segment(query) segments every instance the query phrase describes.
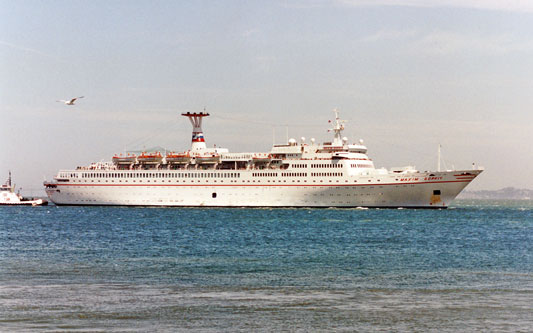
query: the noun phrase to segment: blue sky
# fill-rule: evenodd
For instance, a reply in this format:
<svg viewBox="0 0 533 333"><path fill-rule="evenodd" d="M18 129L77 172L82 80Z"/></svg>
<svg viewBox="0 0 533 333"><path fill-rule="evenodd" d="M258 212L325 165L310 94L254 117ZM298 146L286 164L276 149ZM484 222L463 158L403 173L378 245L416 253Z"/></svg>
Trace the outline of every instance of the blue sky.
<svg viewBox="0 0 533 333"><path fill-rule="evenodd" d="M1 143L0 177L11 169L18 185L26 189L40 189L43 178L49 179L61 168L69 168L109 159L115 152L159 146L182 151L190 146L190 123L177 115L182 112L206 110L213 115L205 121L204 129L209 147L214 144L236 151L268 151L275 135L277 143L285 140L287 125L291 136L328 140L327 123L336 107L348 121L346 135L353 141L363 138L376 165L387 167L414 165L421 170L436 169L437 147L441 142L444 161L449 168L470 168L472 161L487 168L469 189L495 189L507 186L533 188L533 174L528 167L533 164L533 113L533 1L416 1L208 1L0 1L0 95ZM76 106L64 106L55 100L85 95Z"/></svg>

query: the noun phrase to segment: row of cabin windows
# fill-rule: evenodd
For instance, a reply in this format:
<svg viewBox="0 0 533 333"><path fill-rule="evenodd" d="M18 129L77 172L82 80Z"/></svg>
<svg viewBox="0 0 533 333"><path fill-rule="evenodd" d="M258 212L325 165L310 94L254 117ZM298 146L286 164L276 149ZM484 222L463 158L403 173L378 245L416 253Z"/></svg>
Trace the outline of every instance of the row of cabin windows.
<svg viewBox="0 0 533 333"><path fill-rule="evenodd" d="M341 168L344 166L341 164L311 164L311 168Z"/></svg>
<svg viewBox="0 0 533 333"><path fill-rule="evenodd" d="M281 176L284 177L307 177L307 173L297 173L289 172L288 172L281 173Z"/></svg>
<svg viewBox="0 0 533 333"><path fill-rule="evenodd" d="M327 163L329 164L311 164L310 167L313 168L341 168L344 166L341 164L333 164ZM306 164L291 164L292 168L306 168L309 166Z"/></svg>
<svg viewBox="0 0 533 333"><path fill-rule="evenodd" d="M76 178L77 176L77 174L75 173L60 173L59 176L61 178Z"/></svg>
<svg viewBox="0 0 533 333"><path fill-rule="evenodd" d="M368 168L372 167L371 165L367 164L350 164L351 168Z"/></svg>
<svg viewBox="0 0 533 333"><path fill-rule="evenodd" d="M284 172L279 174L277 173L271 173L268 172L264 173L252 173L252 176L255 177L301 177L307 177L307 173L306 173Z"/></svg>
<svg viewBox="0 0 533 333"><path fill-rule="evenodd" d="M337 177L343 176L343 173L311 173L311 176L314 177L326 177L330 176Z"/></svg>
<svg viewBox="0 0 533 333"><path fill-rule="evenodd" d="M202 172L188 173L128 173L83 173L82 176L84 178L240 178L240 173L206 173Z"/></svg>

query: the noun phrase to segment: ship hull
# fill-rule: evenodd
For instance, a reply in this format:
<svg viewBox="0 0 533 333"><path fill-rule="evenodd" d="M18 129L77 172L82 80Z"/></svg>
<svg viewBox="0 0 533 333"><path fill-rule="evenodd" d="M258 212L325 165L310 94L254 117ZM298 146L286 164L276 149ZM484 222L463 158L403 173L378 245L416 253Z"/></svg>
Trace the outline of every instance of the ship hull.
<svg viewBox="0 0 533 333"><path fill-rule="evenodd" d="M36 200L26 200L15 202L0 202L0 206L46 206L48 205L48 201L40 199Z"/></svg>
<svg viewBox="0 0 533 333"><path fill-rule="evenodd" d="M405 175L392 174L368 176L350 176L331 179L284 179L281 183L279 178L251 183L245 174L238 180L219 180L215 184L214 180L200 179L192 180L169 179L154 180L150 183L111 184L107 182L89 183L79 182L55 184L53 188L47 187L46 191L51 201L58 205L96 205L188 207L337 207L351 208L358 207L393 208L446 208L454 199L481 171L468 171L469 176L463 176L464 171L453 171L434 173L420 173Z"/></svg>

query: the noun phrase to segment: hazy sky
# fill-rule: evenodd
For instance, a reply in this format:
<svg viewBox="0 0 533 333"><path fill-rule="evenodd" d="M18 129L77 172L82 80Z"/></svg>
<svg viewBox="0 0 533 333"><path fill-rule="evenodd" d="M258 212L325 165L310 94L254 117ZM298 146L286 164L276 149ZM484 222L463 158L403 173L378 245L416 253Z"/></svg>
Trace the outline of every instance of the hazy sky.
<svg viewBox="0 0 533 333"><path fill-rule="evenodd" d="M473 161L487 169L468 189L496 189L507 186L533 188L533 114L533 1L462 0L264 1L0 1L0 182L11 169L17 185L24 190L41 189L43 178L51 179L58 170L110 159L114 153L157 146L182 151L190 147L191 126L187 119L177 116L184 111L201 111L205 108L212 114L203 125L208 147L214 144L236 151L269 151L275 133L277 143L285 142L287 125L290 137L327 140L328 119L333 119L332 108L339 108L342 118L349 120L345 134L352 141L363 138L377 167L414 165L421 170L436 169L438 143L442 143L442 155L447 167L470 169ZM85 95L76 106L65 106L55 100Z"/></svg>

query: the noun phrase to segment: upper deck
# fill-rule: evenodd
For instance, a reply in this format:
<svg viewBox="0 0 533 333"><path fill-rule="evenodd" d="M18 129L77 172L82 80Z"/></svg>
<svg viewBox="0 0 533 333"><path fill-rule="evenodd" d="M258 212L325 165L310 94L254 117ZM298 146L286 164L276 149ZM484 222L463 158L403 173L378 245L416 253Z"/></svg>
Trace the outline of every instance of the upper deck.
<svg viewBox="0 0 533 333"><path fill-rule="evenodd" d="M338 118L338 111L335 110L335 123L331 130L334 134L332 141L318 144L312 138L308 144L302 136L300 143L291 138L286 144L274 145L269 152L251 152L233 153L224 148L207 148L201 125L201 119L210 115L206 113L187 113L182 115L189 118L193 126L193 138L190 151L162 153L158 151L141 153L137 155L133 153L114 155L111 162L98 162L85 167L79 167L75 170L201 170L287 170L296 161L303 165L309 165L309 168L327 169L337 165L345 164L347 168L356 168L375 169L372 160L366 155L367 149L362 143L362 139L358 144L349 144L347 138L341 136L344 129L344 122ZM357 161L353 163L339 163L342 161ZM321 163L313 163L308 161L321 161Z"/></svg>

